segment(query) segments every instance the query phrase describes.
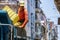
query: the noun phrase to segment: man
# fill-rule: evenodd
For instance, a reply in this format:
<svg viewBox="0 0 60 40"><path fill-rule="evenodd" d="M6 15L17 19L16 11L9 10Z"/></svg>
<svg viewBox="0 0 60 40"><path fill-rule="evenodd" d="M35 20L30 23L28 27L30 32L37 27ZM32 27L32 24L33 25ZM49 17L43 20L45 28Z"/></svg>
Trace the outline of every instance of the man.
<svg viewBox="0 0 60 40"><path fill-rule="evenodd" d="M23 24L18 27L23 28L24 28L28 21L28 14L27 9L24 8L24 6L20 6L18 9L18 10L19 22Z"/></svg>
<svg viewBox="0 0 60 40"><path fill-rule="evenodd" d="M18 22L16 23L17 26L16 27L17 27L17 34L19 36L22 37L22 38L19 39L19 40L26 40L26 39L23 39L23 37L26 37L26 30L24 29L28 21L28 13L26 8L24 8L24 5L20 4L18 5L18 16L19 16L19 19ZM18 38L17 39L18 39Z"/></svg>
<svg viewBox="0 0 60 40"><path fill-rule="evenodd" d="M24 8L24 4L19 4L18 11L19 20L18 21L16 24L18 27L23 28L24 28L28 21L28 13L26 8Z"/></svg>

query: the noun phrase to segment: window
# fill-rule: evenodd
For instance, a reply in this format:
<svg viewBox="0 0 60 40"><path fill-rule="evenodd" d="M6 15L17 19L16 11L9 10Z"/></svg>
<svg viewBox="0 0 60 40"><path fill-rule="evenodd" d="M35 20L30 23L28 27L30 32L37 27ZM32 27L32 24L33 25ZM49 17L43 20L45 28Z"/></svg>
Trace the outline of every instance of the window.
<svg viewBox="0 0 60 40"><path fill-rule="evenodd" d="M35 20L37 20L37 15L35 13Z"/></svg>
<svg viewBox="0 0 60 40"><path fill-rule="evenodd" d="M35 23L35 31L38 32L37 23Z"/></svg>
<svg viewBox="0 0 60 40"><path fill-rule="evenodd" d="M58 25L60 25L60 18L58 18Z"/></svg>
<svg viewBox="0 0 60 40"><path fill-rule="evenodd" d="M35 0L35 7L38 8L38 2L39 1Z"/></svg>
<svg viewBox="0 0 60 40"><path fill-rule="evenodd" d="M40 8L40 2L37 0L35 0L35 8Z"/></svg>

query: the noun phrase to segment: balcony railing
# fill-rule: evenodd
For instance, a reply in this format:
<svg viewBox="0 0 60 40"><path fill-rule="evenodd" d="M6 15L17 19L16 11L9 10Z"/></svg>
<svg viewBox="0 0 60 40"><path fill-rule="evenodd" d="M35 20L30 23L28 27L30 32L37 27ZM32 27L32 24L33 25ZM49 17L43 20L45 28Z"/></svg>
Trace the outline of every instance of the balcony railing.
<svg viewBox="0 0 60 40"><path fill-rule="evenodd" d="M23 40L29 38L27 39L32 39L32 38L28 36L24 37L18 36L16 32L14 29L14 26L10 24L0 24L0 28L4 26L7 27L9 27L9 31L10 30L8 35L9 36L5 38L9 38L4 40L9 40L7 39L12 40L22 39ZM0 38L1 36L0 40L4 39L2 36L4 35L1 29L0 31L1 31L0 35L1 33ZM14 31L15 31L16 34L14 34Z"/></svg>
<svg viewBox="0 0 60 40"><path fill-rule="evenodd" d="M6 26L10 27L11 33L10 35L10 39L13 40L13 25L9 24L0 24L0 27ZM2 35L3 35L3 34L2 33ZM6 38L7 38L7 37L6 36Z"/></svg>

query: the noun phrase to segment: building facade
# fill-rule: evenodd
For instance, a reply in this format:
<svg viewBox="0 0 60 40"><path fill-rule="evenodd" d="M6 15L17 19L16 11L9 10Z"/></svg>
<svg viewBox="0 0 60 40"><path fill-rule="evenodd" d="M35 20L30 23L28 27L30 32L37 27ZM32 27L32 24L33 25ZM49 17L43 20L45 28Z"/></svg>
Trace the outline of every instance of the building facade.
<svg viewBox="0 0 60 40"><path fill-rule="evenodd" d="M35 36L35 0L24 0L26 1L25 6L28 10L29 22L27 24L25 29L26 29L27 36L30 37L26 40L34 40Z"/></svg>
<svg viewBox="0 0 60 40"><path fill-rule="evenodd" d="M48 26L47 25L48 29L47 35L48 33L47 37L48 35L48 40L58 40L58 29L56 25L55 25L53 21L49 20L47 24Z"/></svg>
<svg viewBox="0 0 60 40"><path fill-rule="evenodd" d="M43 12L41 8L40 9L40 4L41 4L40 0L35 0L35 28L36 36L35 40L47 40L47 37L44 37L48 35L46 33L47 29L46 31L47 27L46 24L47 26L46 21L46 17Z"/></svg>

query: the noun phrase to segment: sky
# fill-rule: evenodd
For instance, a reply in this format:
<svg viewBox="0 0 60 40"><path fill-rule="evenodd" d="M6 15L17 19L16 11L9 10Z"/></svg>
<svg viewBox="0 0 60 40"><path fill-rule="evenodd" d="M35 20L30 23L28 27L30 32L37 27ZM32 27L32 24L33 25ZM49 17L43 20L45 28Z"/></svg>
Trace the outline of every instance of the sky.
<svg viewBox="0 0 60 40"><path fill-rule="evenodd" d="M43 11L46 16L46 18L47 18L51 19L54 23L55 24L57 25L58 21L58 17L60 17L59 15L60 15L58 11L57 10L55 3L54 5L54 0L40 0L41 2L40 7L41 7ZM60 40L60 24L58 27L58 40Z"/></svg>
<svg viewBox="0 0 60 40"><path fill-rule="evenodd" d="M60 17L59 15L59 11L58 13L55 3L54 5L54 0L40 0L41 2L40 6L47 18L52 19L50 20L54 21L54 24L57 24L58 20L57 22L58 19L56 18Z"/></svg>

